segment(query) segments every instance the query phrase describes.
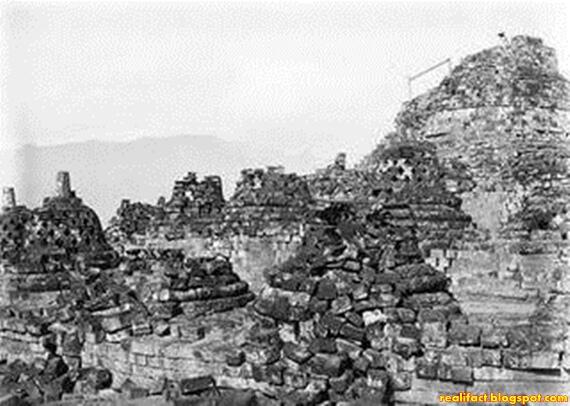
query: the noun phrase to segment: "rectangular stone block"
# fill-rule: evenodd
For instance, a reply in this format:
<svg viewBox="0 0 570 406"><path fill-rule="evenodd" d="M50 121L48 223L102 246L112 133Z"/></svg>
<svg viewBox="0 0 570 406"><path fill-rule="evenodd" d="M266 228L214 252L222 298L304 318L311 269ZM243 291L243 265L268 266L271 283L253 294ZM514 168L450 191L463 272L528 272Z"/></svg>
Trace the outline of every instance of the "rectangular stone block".
<svg viewBox="0 0 570 406"><path fill-rule="evenodd" d="M345 353L353 360L357 359L361 355L362 351L361 344L348 340L340 338L336 338L336 346L340 354L341 353Z"/></svg>
<svg viewBox="0 0 570 406"><path fill-rule="evenodd" d="M336 355L328 354L318 354L311 358L309 362L311 369L315 374L328 376L331 377L337 377L341 375L346 368L346 364L342 358Z"/></svg>
<svg viewBox="0 0 570 406"><path fill-rule="evenodd" d="M535 371L516 370L493 367L484 367L474 368L474 377L475 381L499 381L522 382L556 382L567 383L568 379L558 371L556 372L533 370Z"/></svg>
<svg viewBox="0 0 570 406"><path fill-rule="evenodd" d="M470 365L478 368L483 366L500 367L502 364L502 358L501 351L497 349L473 348L468 348L468 354L470 361Z"/></svg>
<svg viewBox="0 0 570 406"><path fill-rule="evenodd" d="M310 344L308 348L309 351L314 354L319 353L336 353L337 351L336 343L334 338L315 338Z"/></svg>
<svg viewBox="0 0 570 406"><path fill-rule="evenodd" d="M197 393L206 390L212 387L215 383L212 377L208 376L200 377L183 379L180 383L180 389L183 395Z"/></svg>
<svg viewBox="0 0 570 406"><path fill-rule="evenodd" d="M310 351L303 345L293 343L289 342L286 342L283 347L283 352L286 357L299 364L306 362L312 355Z"/></svg>
<svg viewBox="0 0 570 406"><path fill-rule="evenodd" d="M163 367L163 358L160 356L147 356L147 365L149 365L151 367L156 368L158 369Z"/></svg>
<svg viewBox="0 0 570 406"><path fill-rule="evenodd" d="M108 333L113 333L130 327L130 324L125 322L120 316L112 316L110 317L106 317L101 320L101 325L104 330Z"/></svg>
<svg viewBox="0 0 570 406"><path fill-rule="evenodd" d="M352 325L348 324L344 324L341 328L340 331L340 335L350 340L361 342L365 337L365 330L362 328L356 327Z"/></svg>
<svg viewBox="0 0 570 406"><path fill-rule="evenodd" d="M554 352L529 353L525 353L515 350L503 350L502 356L505 367L513 369L557 369L560 367L559 354Z"/></svg>
<svg viewBox="0 0 570 406"><path fill-rule="evenodd" d="M530 367L533 369L549 370L548 369L554 370L558 370L560 366L560 354L557 352L535 352L531 354Z"/></svg>
<svg viewBox="0 0 570 406"><path fill-rule="evenodd" d="M439 258L445 258L445 253L443 249L431 249L430 252L430 257Z"/></svg>
<svg viewBox="0 0 570 406"><path fill-rule="evenodd" d="M367 373L367 385L373 388L380 389L386 389L389 382L390 378L387 372L383 370L375 369L369 369Z"/></svg>
<svg viewBox="0 0 570 406"><path fill-rule="evenodd" d="M129 331L130 330L124 329L118 331L114 333L107 333L106 336L108 342L113 343L119 343L130 338Z"/></svg>
<svg viewBox="0 0 570 406"><path fill-rule="evenodd" d="M418 378L429 379L437 379L438 373L439 359L431 360L427 359L423 357L419 359L418 358L416 372Z"/></svg>
<svg viewBox="0 0 570 406"><path fill-rule="evenodd" d="M451 381L459 383L467 383L469 384L473 382L473 369L470 367L452 367L451 370Z"/></svg>
<svg viewBox="0 0 570 406"><path fill-rule="evenodd" d="M506 336L506 332L502 329L492 326L486 326L482 329L481 336L481 345L486 348L492 348L507 347L508 343Z"/></svg>
<svg viewBox="0 0 570 406"><path fill-rule="evenodd" d="M480 328L476 326L470 325L456 324L454 322L448 332L448 338L449 342L453 344L468 345L478 345L480 341L480 336L481 332Z"/></svg>
<svg viewBox="0 0 570 406"><path fill-rule="evenodd" d="M532 291L521 289L521 285L518 280L500 279L489 277L473 277L469 278L464 278L455 291L462 293L485 297L492 297L516 300L525 300L534 297L537 293Z"/></svg>
<svg viewBox="0 0 570 406"><path fill-rule="evenodd" d="M451 302L451 297L448 293L442 292L438 292L434 293L422 293L414 294L409 297L404 301L404 305L417 311L421 308L425 307L429 307L441 305L445 305Z"/></svg>
<svg viewBox="0 0 570 406"><path fill-rule="evenodd" d="M464 313L471 317L478 317L484 320L493 317L499 320L502 325L510 325L519 323L522 321L527 321L536 309L536 304L532 302L530 303L519 300L493 297L494 298L486 297L484 298L479 295L466 294L461 299L461 306Z"/></svg>
<svg viewBox="0 0 570 406"><path fill-rule="evenodd" d="M146 358L146 356L142 354L135 354L135 363L138 365L144 366L147 365Z"/></svg>
<svg viewBox="0 0 570 406"><path fill-rule="evenodd" d="M148 355L158 355L160 348L158 340L146 339L133 339L131 342L131 346L130 351L136 353Z"/></svg>
<svg viewBox="0 0 570 406"><path fill-rule="evenodd" d="M431 322L427 323L424 323L422 327L422 333L420 341L422 344L428 348L445 348L447 344L447 337L446 324L443 322Z"/></svg>

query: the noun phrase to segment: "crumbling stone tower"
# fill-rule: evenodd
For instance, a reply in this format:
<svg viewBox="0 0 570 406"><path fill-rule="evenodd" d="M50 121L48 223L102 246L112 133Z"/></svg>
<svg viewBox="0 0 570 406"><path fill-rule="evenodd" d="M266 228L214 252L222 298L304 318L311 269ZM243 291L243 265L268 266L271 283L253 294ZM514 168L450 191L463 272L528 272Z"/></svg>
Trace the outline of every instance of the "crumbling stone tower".
<svg viewBox="0 0 570 406"><path fill-rule="evenodd" d="M435 404L437 392L527 391L556 393L568 391L567 377L569 344L567 324L569 307L568 226L569 183L568 178L569 85L558 73L555 53L538 39L520 36L503 45L466 57L439 86L405 104L396 121L397 131L353 169L340 170L330 167L311 178L311 187L318 197L326 201L353 201L390 207L395 221L416 227L416 238L426 263L448 275L451 282L450 289L467 321L467 325L456 325L446 332L437 323L424 325L422 335L433 329L436 341L428 343L423 356L416 364L415 376L408 391L396 391L394 400L408 404ZM454 378L446 374L453 370Z"/></svg>
<svg viewBox="0 0 570 406"><path fill-rule="evenodd" d="M182 213L191 218L203 217L218 214L224 205L224 199L222 191L222 184L220 176L206 176L203 181L198 181L196 173L192 172L188 172L184 178L175 181L171 199L166 205L167 212L172 216L174 216Z"/></svg>
<svg viewBox="0 0 570 406"><path fill-rule="evenodd" d="M555 51L543 45L542 40L518 35L506 45L497 46L465 58L439 86L407 103L396 119L400 137L427 140L436 145L438 154L449 170L447 177L448 186L460 192L466 209L481 227L489 230L492 239L513 231L559 230L562 237L568 230L561 224L567 222L568 189L567 170L569 148L567 138L570 125L568 112L570 107L569 82L558 73Z"/></svg>
<svg viewBox="0 0 570 406"><path fill-rule="evenodd" d="M397 117L397 136L392 140L415 140L431 142L445 169L443 176L447 190L455 192L462 202L461 209L471 217L479 233L463 235L461 244L454 249L435 249L427 253L429 263L445 262L443 269L452 279L451 289L470 321L507 338L518 350L503 353L503 364L508 368L533 370L530 374L506 377L503 389L525 384L525 390L557 392L566 386L546 374L562 374L569 368L568 311L570 304L568 253L569 157L570 105L569 82L559 74L555 51L536 38L517 36L503 44L467 57L434 89L409 101ZM488 388L494 378L491 370L478 374L480 388Z"/></svg>

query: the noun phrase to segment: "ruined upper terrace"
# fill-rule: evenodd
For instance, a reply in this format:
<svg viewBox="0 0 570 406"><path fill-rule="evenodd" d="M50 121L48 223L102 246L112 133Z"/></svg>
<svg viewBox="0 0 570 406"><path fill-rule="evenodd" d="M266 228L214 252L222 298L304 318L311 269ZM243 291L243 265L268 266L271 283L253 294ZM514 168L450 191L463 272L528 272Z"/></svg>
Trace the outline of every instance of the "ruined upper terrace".
<svg viewBox="0 0 570 406"><path fill-rule="evenodd" d="M285 173L283 167L243 170L232 197L227 201L223 199L221 180L218 176L206 176L202 181L192 172L175 182L170 200L160 199L157 205L123 202L117 216L128 233L144 233L151 227L181 225L202 229L219 229L221 225L234 224L238 228L247 228L254 222L258 223L254 228L263 227L264 223L276 220L297 220L316 203L335 201L370 203L434 199L456 205L459 201L450 197L448 191L468 192L478 184L524 186L529 193L525 201L547 209L543 216L549 224L564 208L565 188L558 178L563 177L568 159L567 149L559 148L569 126L568 117L562 113L568 106L568 82L559 75L555 52L539 39L517 36L499 45L467 57L435 88L405 104L396 121L398 131L354 168L347 168L345 154L339 154L333 163L324 169L303 177ZM69 200L75 198L63 174L59 182L60 194ZM549 185L550 202L531 203L546 190L541 185ZM51 198L48 205L57 204L57 199ZM8 207L13 199L6 197Z"/></svg>
<svg viewBox="0 0 570 406"><path fill-rule="evenodd" d="M487 229L495 236L530 231L536 229L547 230L558 229L561 224L568 223L568 205L570 194L568 179L568 165L570 161L570 83L559 73L555 50L544 45L541 39L524 36L517 36L499 45L464 58L438 86L406 103L396 118L397 138L405 140L430 141L445 171L445 182L459 192L466 208L482 229Z"/></svg>
<svg viewBox="0 0 570 406"><path fill-rule="evenodd" d="M544 45L541 39L525 36L516 36L509 40L504 39L502 44L465 57L439 85L427 92L407 102L396 118L396 127L400 135L409 136L415 133L423 134L422 129L431 116L439 112L466 109L474 109L494 107L512 108L521 111L535 108L552 110L556 109L570 111L569 82L559 74L555 50Z"/></svg>

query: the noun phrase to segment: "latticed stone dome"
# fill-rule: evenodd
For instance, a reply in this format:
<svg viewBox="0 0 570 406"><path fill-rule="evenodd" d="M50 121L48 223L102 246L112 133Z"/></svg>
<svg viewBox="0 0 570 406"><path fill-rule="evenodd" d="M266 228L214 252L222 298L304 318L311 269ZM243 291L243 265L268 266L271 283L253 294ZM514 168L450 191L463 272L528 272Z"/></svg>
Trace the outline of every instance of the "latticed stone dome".
<svg viewBox="0 0 570 406"><path fill-rule="evenodd" d="M0 240L2 244L1 252L3 258L16 262L20 261L36 263L43 257L56 255L65 257L83 255L89 260L93 260L109 254L111 250L106 241L100 221L96 213L82 202L69 187L69 175L64 172L58 174L58 190L56 196L46 198L41 207L30 210L21 206L5 207L0 219Z"/></svg>
<svg viewBox="0 0 570 406"><path fill-rule="evenodd" d="M32 218L32 212L25 208L11 208L0 215L0 245L3 258L6 253L24 245L26 225Z"/></svg>

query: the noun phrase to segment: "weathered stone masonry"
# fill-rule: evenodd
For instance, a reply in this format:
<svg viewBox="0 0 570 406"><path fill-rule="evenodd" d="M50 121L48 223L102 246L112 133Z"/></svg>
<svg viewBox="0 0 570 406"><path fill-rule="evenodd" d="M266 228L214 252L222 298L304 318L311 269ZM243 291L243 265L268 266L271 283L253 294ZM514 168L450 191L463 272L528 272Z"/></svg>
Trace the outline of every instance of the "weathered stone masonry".
<svg viewBox="0 0 570 406"><path fill-rule="evenodd" d="M244 170L233 197L229 202L220 201L219 189L212 195L202 194L201 205L207 204L217 208L215 212L205 214L195 207L195 200L190 200L182 191L198 183L194 174L187 175L183 181L177 181L173 189L173 197L165 206L123 202L118 210L117 215L107 233L109 240L113 241L120 251L124 246L155 247L181 249L189 256L210 256L222 254L229 258L236 272L249 284L254 292L258 292L264 283L262 275L264 269L280 263L290 257L300 243L303 234L312 197L305 181L294 174L285 174L282 167L270 167L266 169Z"/></svg>
<svg viewBox="0 0 570 406"><path fill-rule="evenodd" d="M327 168L302 177L285 173L282 167L244 171L232 198L224 202L219 177L198 178L191 172L176 182L170 200L162 198L154 205L124 201L105 235L95 213L74 196L67 173L58 175L58 193L35 210L16 205L13 191L5 190L0 221L1 254L0 353L9 361L0 366L1 386L14 396L19 390L29 402L65 398L71 402L104 392L123 405L131 397L160 394L186 402L200 402L211 395L224 405L224 394L209 394L212 383L253 392L233 392L228 396L237 404L311 404L365 405L380 404L437 405L439 393L499 391L505 393L569 393L570 379L568 228L569 84L558 72L555 53L538 39L520 36L501 45L467 57L436 88L406 103L396 120L396 131L354 168L348 168L343 153Z"/></svg>
<svg viewBox="0 0 570 406"><path fill-rule="evenodd" d="M163 371L126 370L130 365L121 354L133 354L128 343L132 342L134 350L149 336L148 341L175 341L183 349L185 340L202 340L207 338L212 344L219 333L230 330L231 340L223 336L217 338L228 348L235 348L234 339L239 341L238 329L246 326L238 311L254 298L246 283L241 281L225 258L186 258L181 251L167 249L152 252L153 258L134 257L127 251L121 259L107 243L97 216L76 197L70 187L69 174L58 174L58 195L46 199L40 208L30 210L14 205L6 205L1 220L2 257L0 279L3 294L0 306L0 361L1 389L12 394L6 401L15 401L14 396L27 404L55 401L72 391L78 396L89 396L111 387L120 388L127 397L135 393L160 392L167 379L178 379L186 368L179 359L177 370L170 374ZM200 370L196 353L190 351L194 373L203 376L215 375L221 381L220 366L215 364L213 356L222 357L220 348L216 348ZM234 322L224 320L235 309ZM220 323L212 314L225 313ZM153 378L154 385L149 384L149 375Z"/></svg>
<svg viewBox="0 0 570 406"><path fill-rule="evenodd" d="M515 354L503 352L503 364L510 370L485 369L475 374L475 389L498 388L507 391L533 391L568 392L568 320L569 308L568 223L569 181L568 177L569 83L558 73L555 52L543 45L541 40L527 37L514 37L507 46L499 46L465 58L438 87L408 103L397 119L399 133L405 138L430 141L447 170L446 184L462 198L462 209L471 216L481 234L465 238L453 250L433 250L427 261L433 264L443 261L443 269L452 279L451 289L470 321L515 341L518 349Z"/></svg>

